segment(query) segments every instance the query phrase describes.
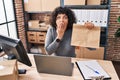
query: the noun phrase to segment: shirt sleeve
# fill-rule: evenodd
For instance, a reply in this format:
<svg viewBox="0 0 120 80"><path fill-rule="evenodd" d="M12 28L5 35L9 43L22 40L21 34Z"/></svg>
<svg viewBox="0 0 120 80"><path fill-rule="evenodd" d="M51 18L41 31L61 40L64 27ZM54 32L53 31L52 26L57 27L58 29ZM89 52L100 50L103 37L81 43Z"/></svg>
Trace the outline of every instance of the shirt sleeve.
<svg viewBox="0 0 120 80"><path fill-rule="evenodd" d="M47 53L47 54L51 55L49 54L55 53L55 52L57 49L59 45L59 44L60 43L56 42L56 38L55 33L53 29L54 28L49 27L46 35L45 42L45 49Z"/></svg>

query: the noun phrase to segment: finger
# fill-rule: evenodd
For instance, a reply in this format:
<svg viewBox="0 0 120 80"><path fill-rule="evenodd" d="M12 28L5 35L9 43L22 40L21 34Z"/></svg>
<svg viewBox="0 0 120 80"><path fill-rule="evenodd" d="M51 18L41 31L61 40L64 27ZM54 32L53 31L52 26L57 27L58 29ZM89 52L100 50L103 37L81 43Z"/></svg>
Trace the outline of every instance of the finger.
<svg viewBox="0 0 120 80"><path fill-rule="evenodd" d="M89 29L93 29L94 28L94 24L90 22L86 22L84 25L85 27Z"/></svg>

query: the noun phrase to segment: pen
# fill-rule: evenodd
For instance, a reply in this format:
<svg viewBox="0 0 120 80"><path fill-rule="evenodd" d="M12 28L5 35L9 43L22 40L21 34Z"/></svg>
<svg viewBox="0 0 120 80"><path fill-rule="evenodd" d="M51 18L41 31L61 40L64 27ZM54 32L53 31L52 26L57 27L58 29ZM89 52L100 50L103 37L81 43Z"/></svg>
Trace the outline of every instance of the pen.
<svg viewBox="0 0 120 80"><path fill-rule="evenodd" d="M85 66L93 71L98 74L101 74L99 72L91 68L90 66L86 65Z"/></svg>

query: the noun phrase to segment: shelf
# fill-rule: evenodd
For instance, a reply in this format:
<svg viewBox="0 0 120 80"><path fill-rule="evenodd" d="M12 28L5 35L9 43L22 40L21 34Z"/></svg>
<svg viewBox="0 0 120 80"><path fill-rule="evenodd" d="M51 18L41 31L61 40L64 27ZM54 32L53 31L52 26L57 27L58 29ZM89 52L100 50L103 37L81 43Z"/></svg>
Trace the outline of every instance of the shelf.
<svg viewBox="0 0 120 80"><path fill-rule="evenodd" d="M47 13L45 14L49 13L48 14L52 12L50 11L24 11L27 13Z"/></svg>
<svg viewBox="0 0 120 80"><path fill-rule="evenodd" d="M65 7L68 7L72 9L107 9L111 6L109 5L65 5Z"/></svg>
<svg viewBox="0 0 120 80"><path fill-rule="evenodd" d="M43 31L46 32L48 30L44 29L29 29L26 31L37 31L35 32L39 31Z"/></svg>

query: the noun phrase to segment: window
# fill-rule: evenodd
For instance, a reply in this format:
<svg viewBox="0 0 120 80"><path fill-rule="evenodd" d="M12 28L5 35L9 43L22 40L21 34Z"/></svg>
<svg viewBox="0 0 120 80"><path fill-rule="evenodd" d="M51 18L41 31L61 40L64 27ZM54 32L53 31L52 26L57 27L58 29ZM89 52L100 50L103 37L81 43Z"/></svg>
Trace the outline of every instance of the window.
<svg viewBox="0 0 120 80"><path fill-rule="evenodd" d="M13 0L0 0L0 34L1 34L12 37L13 38L17 38L17 29L15 28L17 28L16 24L15 15L14 9Z"/></svg>

